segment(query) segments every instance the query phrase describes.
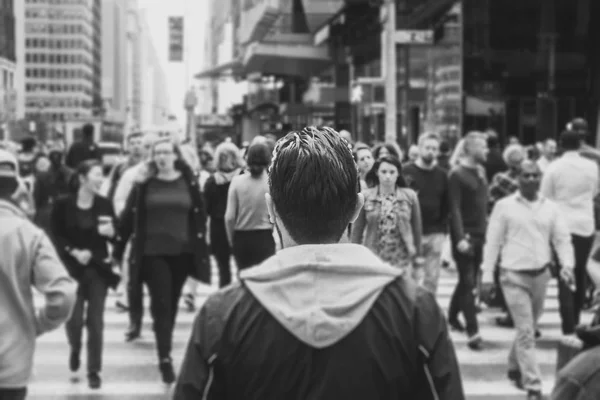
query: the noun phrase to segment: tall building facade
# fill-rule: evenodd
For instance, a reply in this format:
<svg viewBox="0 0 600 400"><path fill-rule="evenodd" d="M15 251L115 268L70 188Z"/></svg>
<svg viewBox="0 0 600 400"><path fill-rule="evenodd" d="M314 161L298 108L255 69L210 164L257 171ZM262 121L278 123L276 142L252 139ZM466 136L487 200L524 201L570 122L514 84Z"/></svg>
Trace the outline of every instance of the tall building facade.
<svg viewBox="0 0 600 400"><path fill-rule="evenodd" d="M69 121L90 118L101 114L102 104L102 73L101 0L53 0L52 3L33 0L25 0L24 14L25 70L25 113L27 118L33 120L39 119L46 122Z"/></svg>
<svg viewBox="0 0 600 400"><path fill-rule="evenodd" d="M16 51L16 28L14 0L0 0L0 134L2 138L8 130L6 127L7 122L15 119L16 115L16 105L17 99L15 87Z"/></svg>
<svg viewBox="0 0 600 400"><path fill-rule="evenodd" d="M127 52L128 47L127 38L127 3L119 0L103 0L102 7L102 98L107 117L124 123L127 110L127 87L128 89Z"/></svg>

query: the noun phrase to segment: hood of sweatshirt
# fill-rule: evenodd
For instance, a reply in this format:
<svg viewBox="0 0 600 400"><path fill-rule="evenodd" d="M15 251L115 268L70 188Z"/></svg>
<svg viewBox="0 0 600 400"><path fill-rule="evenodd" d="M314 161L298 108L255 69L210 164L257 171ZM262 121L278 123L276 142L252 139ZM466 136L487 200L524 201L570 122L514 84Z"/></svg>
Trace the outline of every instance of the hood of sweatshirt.
<svg viewBox="0 0 600 400"><path fill-rule="evenodd" d="M369 250L361 245L346 243L321 245L304 245L283 249L260 265L241 272L240 278L258 301L268 310L273 317L298 339L315 348L322 348L330 346L341 340L353 330L365 317L386 285L402 275L402 271L383 262Z"/></svg>

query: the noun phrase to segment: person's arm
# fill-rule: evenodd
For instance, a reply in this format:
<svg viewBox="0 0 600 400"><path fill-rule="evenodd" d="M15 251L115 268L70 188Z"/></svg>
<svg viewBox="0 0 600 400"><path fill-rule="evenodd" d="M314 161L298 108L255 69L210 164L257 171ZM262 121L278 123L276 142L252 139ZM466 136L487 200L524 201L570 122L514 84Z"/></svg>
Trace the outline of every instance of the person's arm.
<svg viewBox="0 0 600 400"><path fill-rule="evenodd" d="M458 171L451 171L449 175L448 186L450 216L451 220L451 231L457 242L465 238L463 219L461 210L462 194L462 183Z"/></svg>
<svg viewBox="0 0 600 400"><path fill-rule="evenodd" d="M73 169L77 168L75 157L76 159L77 146L78 148L77 143L73 143L70 147L67 153L65 160L65 165L70 168Z"/></svg>
<svg viewBox="0 0 600 400"><path fill-rule="evenodd" d="M562 215L557 207L556 209L551 227L551 241L559 261L561 268L571 269L575 267L574 250L572 243L572 238L565 218L569 218Z"/></svg>
<svg viewBox="0 0 600 400"><path fill-rule="evenodd" d="M482 282L490 283L494 281L494 271L502 248L505 244L506 231L507 227L507 222L505 216L505 208L502 202L499 202L494 208L490 217L487 229L485 243L483 251L482 274Z"/></svg>
<svg viewBox="0 0 600 400"><path fill-rule="evenodd" d="M45 298L45 303L43 307L36 310L35 325L36 323L36 331L38 336L44 333L57 328L69 319L75 303L77 286L74 280L69 276L58 255L54 247L44 232L40 232L33 245L34 258L32 268L32 284Z"/></svg>
<svg viewBox="0 0 600 400"><path fill-rule="evenodd" d="M134 186L130 193L123 211L120 217L118 219L117 236L113 250L113 256L116 260L121 261L128 242L134 230L135 210L137 203L139 192L139 186Z"/></svg>
<svg viewBox="0 0 600 400"><path fill-rule="evenodd" d="M546 171L542 176L540 187L540 194L547 198L552 200L555 199L554 180L554 169L552 165L549 165L546 170Z"/></svg>
<svg viewBox="0 0 600 400"><path fill-rule="evenodd" d="M465 396L459 367L454 347L449 333L445 316L432 293L418 287L417 296L417 328L416 337L419 343L419 351L428 370L428 379L430 390L436 394L435 398L441 400L464 400Z"/></svg>
<svg viewBox="0 0 600 400"><path fill-rule="evenodd" d="M416 192L410 189L410 196L412 199L411 222L412 233L416 252L415 256L420 256L422 253L422 219L419 201Z"/></svg>
<svg viewBox="0 0 600 400"><path fill-rule="evenodd" d="M131 168L125 172L117 184L114 195L113 200L113 207L116 214L119 218L125 207L130 194L135 183L135 174Z"/></svg>
<svg viewBox="0 0 600 400"><path fill-rule="evenodd" d="M234 178L232 181L228 191L226 211L224 221L225 219L225 225L227 237L230 245L233 245L233 238L237 217L239 202L237 191L237 179Z"/></svg>
<svg viewBox="0 0 600 400"><path fill-rule="evenodd" d="M448 174L443 174L443 187L442 196L440 204L440 215L443 220L445 226L448 221L450 211L449 200Z"/></svg>
<svg viewBox="0 0 600 400"><path fill-rule="evenodd" d="M66 205L67 199L63 198L55 202L50 215L50 229L57 251L62 254L70 254L72 250L76 249L66 228Z"/></svg>

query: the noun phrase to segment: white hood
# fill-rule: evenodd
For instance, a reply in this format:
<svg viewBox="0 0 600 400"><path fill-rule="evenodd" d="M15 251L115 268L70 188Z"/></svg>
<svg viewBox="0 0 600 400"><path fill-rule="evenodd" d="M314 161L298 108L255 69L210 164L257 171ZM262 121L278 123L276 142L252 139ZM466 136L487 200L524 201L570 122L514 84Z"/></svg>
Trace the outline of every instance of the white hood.
<svg viewBox="0 0 600 400"><path fill-rule="evenodd" d="M251 292L266 309L290 332L300 340L315 348L322 348L335 344L352 331L364 318L386 285L402 275L403 271L384 263L369 250L361 245L343 243L324 245L306 245L293 247L282 250L259 266L241 272L240 277Z"/></svg>

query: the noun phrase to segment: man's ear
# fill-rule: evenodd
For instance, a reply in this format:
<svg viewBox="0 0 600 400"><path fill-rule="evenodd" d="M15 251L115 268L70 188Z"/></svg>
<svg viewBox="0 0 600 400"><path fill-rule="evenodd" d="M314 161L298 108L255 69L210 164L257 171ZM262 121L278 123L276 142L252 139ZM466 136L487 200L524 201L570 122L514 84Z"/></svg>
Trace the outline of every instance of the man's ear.
<svg viewBox="0 0 600 400"><path fill-rule="evenodd" d="M358 193L357 196L357 201L356 208L353 215L351 219L351 223L355 222L355 221L358 217L364 205L364 196L362 193Z"/></svg>
<svg viewBox="0 0 600 400"><path fill-rule="evenodd" d="M276 220L276 215L274 206L272 198L269 193L265 193L265 198L267 206L269 216L269 220L271 224L275 224Z"/></svg>

